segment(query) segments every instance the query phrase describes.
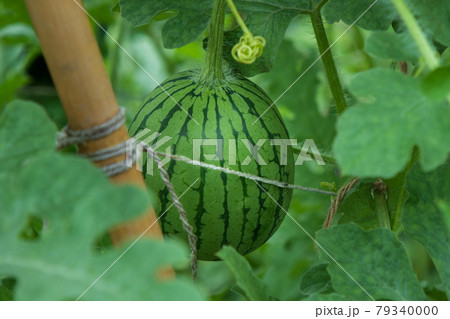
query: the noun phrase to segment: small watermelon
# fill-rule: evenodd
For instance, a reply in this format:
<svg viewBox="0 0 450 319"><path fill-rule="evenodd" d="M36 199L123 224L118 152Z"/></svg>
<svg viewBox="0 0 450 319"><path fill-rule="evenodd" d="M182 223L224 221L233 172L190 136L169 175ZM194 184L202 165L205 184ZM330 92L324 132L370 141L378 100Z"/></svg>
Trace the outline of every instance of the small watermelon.
<svg viewBox="0 0 450 319"><path fill-rule="evenodd" d="M215 0L209 30L209 38L205 66L202 70L195 70L178 73L165 81L151 93L136 115L129 129L130 135L136 136L146 129L161 135L150 144L163 143L157 150L166 152L169 145L171 154L179 155L229 169L291 184L294 179L294 161L291 147L281 147L270 141L290 138L279 112L265 92L253 82L238 75L224 74L222 66L223 28L226 4L224 0ZM285 216L282 207L287 211L292 195L292 190L256 182L250 179L179 161L171 160L165 167L197 236L198 258L204 260L217 260L216 254L223 245L232 245L240 254L246 254L260 247L277 230ZM182 238L187 241L187 235L183 229L177 209L173 206L168 190L160 177L156 163L150 162L153 174L146 174L147 159L144 159L143 166L146 183L157 199L155 209L160 217L161 228L165 234ZM206 144L199 147L203 140ZM146 140L146 134L141 139Z"/></svg>
<svg viewBox="0 0 450 319"><path fill-rule="evenodd" d="M278 110L273 106L258 120L256 119L272 105L271 99L256 84L245 78L237 78L229 79L221 85L209 86L198 80L198 71L185 71L168 79L151 93L135 117L129 129L131 135L138 135L144 128L161 134L154 143L166 136L172 138L157 150L165 150L171 145L171 154L182 155L192 159L194 155L194 139L212 139L214 145L200 147L200 161L255 175L292 184L294 177L294 161L291 148L287 147L287 153L283 154L279 146L270 144L273 139L290 139ZM198 178L197 183L180 198L198 238L197 246L199 259L208 260L218 259L214 254L224 245L231 245L242 254L247 254L262 245L279 227L285 215L277 202L287 211L292 195L292 190L260 183L272 198L252 180L201 167L178 161L172 161L165 165L177 194L181 194ZM154 163L153 175L145 174L146 182L158 201L155 208L160 215L173 203ZM187 239L179 218L178 212L173 205L159 220L164 233ZM258 142L263 143L258 151L260 158L259 165L248 149L249 143L255 146ZM204 154L215 154L218 148L223 149L223 155L217 160L205 158ZM142 164L145 172L146 161Z"/></svg>

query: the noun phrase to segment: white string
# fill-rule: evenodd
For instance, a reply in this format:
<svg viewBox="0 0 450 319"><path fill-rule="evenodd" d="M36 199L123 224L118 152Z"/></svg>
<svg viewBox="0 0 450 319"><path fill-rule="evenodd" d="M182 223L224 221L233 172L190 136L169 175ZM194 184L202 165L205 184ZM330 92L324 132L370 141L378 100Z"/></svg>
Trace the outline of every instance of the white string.
<svg viewBox="0 0 450 319"><path fill-rule="evenodd" d="M79 155L86 157L95 162L102 161L122 155L126 153L126 142L122 142L110 147L93 152L82 154ZM101 166L102 171L109 177L117 175L126 171L130 168L127 164L127 160L121 161ZM133 165L135 162L135 154L133 154L132 163Z"/></svg>
<svg viewBox="0 0 450 319"><path fill-rule="evenodd" d="M223 172L227 174L235 175L241 177L255 181L258 181L263 183L273 185L282 188L298 189L299 190L317 193L334 196L338 195L334 192L328 191L307 187L269 179L262 177L239 171L236 171L225 167L221 167L199 161L191 159L187 157L168 153L164 153L156 151L152 148L150 146L146 145L144 149L155 155L167 157L173 160L184 162L192 165L207 168L214 170Z"/></svg>
<svg viewBox="0 0 450 319"><path fill-rule="evenodd" d="M182 223L182 226L188 236L189 245L191 250L191 266L193 279L196 279L197 269L197 237L194 232L193 228L188 221L187 215L177 195L168 173L164 167L159 156L167 157L173 160L184 162L193 165L211 169L234 175L255 181L273 185L283 188L288 188L299 189L305 191L320 193L330 195L336 195L335 193L307 187L282 182L268 179L258 176L217 166L199 161L193 160L184 156L170 154L156 151L148 145L144 145L143 148L156 162L160 171L161 178L169 192L173 202L179 213L179 217ZM132 163L134 163L136 159L136 152L132 152Z"/></svg>

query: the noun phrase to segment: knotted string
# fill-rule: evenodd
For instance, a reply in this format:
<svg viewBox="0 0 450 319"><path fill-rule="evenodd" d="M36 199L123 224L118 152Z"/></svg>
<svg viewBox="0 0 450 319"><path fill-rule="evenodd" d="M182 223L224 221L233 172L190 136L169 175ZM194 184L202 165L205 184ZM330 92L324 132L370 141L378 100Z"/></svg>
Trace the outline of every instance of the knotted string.
<svg viewBox="0 0 450 319"><path fill-rule="evenodd" d="M118 112L115 116L104 123L87 129L77 130L72 130L69 126L65 126L61 131L57 133L56 143L56 147L58 150L66 147L73 144L83 144L88 141L95 140L105 137L118 130L125 122L125 108L120 107Z"/></svg>
<svg viewBox="0 0 450 319"><path fill-rule="evenodd" d="M61 131L57 133L56 140L56 148L59 150L73 144L84 144L89 141L96 140L108 136L122 127L125 123L125 107L120 107L118 112L114 117L99 125L89 128L81 130L72 130L69 126L65 126ZM123 142L116 145L94 152L82 154L81 155L90 159L93 161L103 161L126 153L126 142ZM126 160L111 164L100 167L108 177L117 175L129 169L126 164Z"/></svg>

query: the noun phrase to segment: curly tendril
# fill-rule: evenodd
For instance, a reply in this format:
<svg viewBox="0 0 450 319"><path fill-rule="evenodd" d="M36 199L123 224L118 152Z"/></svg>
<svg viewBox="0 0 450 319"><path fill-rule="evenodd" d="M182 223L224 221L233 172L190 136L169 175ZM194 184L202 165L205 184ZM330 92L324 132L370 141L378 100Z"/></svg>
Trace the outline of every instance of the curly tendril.
<svg viewBox="0 0 450 319"><path fill-rule="evenodd" d="M254 36L250 33L251 34L245 34L241 37L239 42L233 47L232 51L232 55L235 60L241 63L250 64L254 63L256 59L262 55L263 51L266 41L262 36Z"/></svg>
<svg viewBox="0 0 450 319"><path fill-rule="evenodd" d="M228 5L237 22L240 26L244 32L244 35L241 37L239 42L233 47L232 51L232 55L234 59L238 62L246 64L250 64L254 63L256 59L262 55L263 51L266 41L262 36L254 36L249 30L242 19L234 4L232 0L227 0Z"/></svg>

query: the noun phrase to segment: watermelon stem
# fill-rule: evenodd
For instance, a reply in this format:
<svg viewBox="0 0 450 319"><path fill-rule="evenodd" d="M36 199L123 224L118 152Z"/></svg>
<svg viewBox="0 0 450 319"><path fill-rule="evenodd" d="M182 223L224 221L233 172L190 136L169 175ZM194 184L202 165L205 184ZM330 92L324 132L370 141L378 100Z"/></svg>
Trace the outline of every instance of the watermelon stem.
<svg viewBox="0 0 450 319"><path fill-rule="evenodd" d="M319 8L309 13L313 28L319 50L324 67L326 75L330 88L330 90L335 101L338 114L342 114L348 107L343 89L331 50L331 48L324 25L322 17Z"/></svg>
<svg viewBox="0 0 450 319"><path fill-rule="evenodd" d="M390 230L391 228L390 220L389 211L387 204L387 186L385 182L381 179L377 179L372 186L372 192L375 204L375 210L377 217L379 227L383 227Z"/></svg>
<svg viewBox="0 0 450 319"><path fill-rule="evenodd" d="M225 80L222 65L223 40L224 36L224 27L226 4L225 0L215 0L212 12L212 15L209 27L209 37L204 68L200 76L200 80L208 84L213 84Z"/></svg>

